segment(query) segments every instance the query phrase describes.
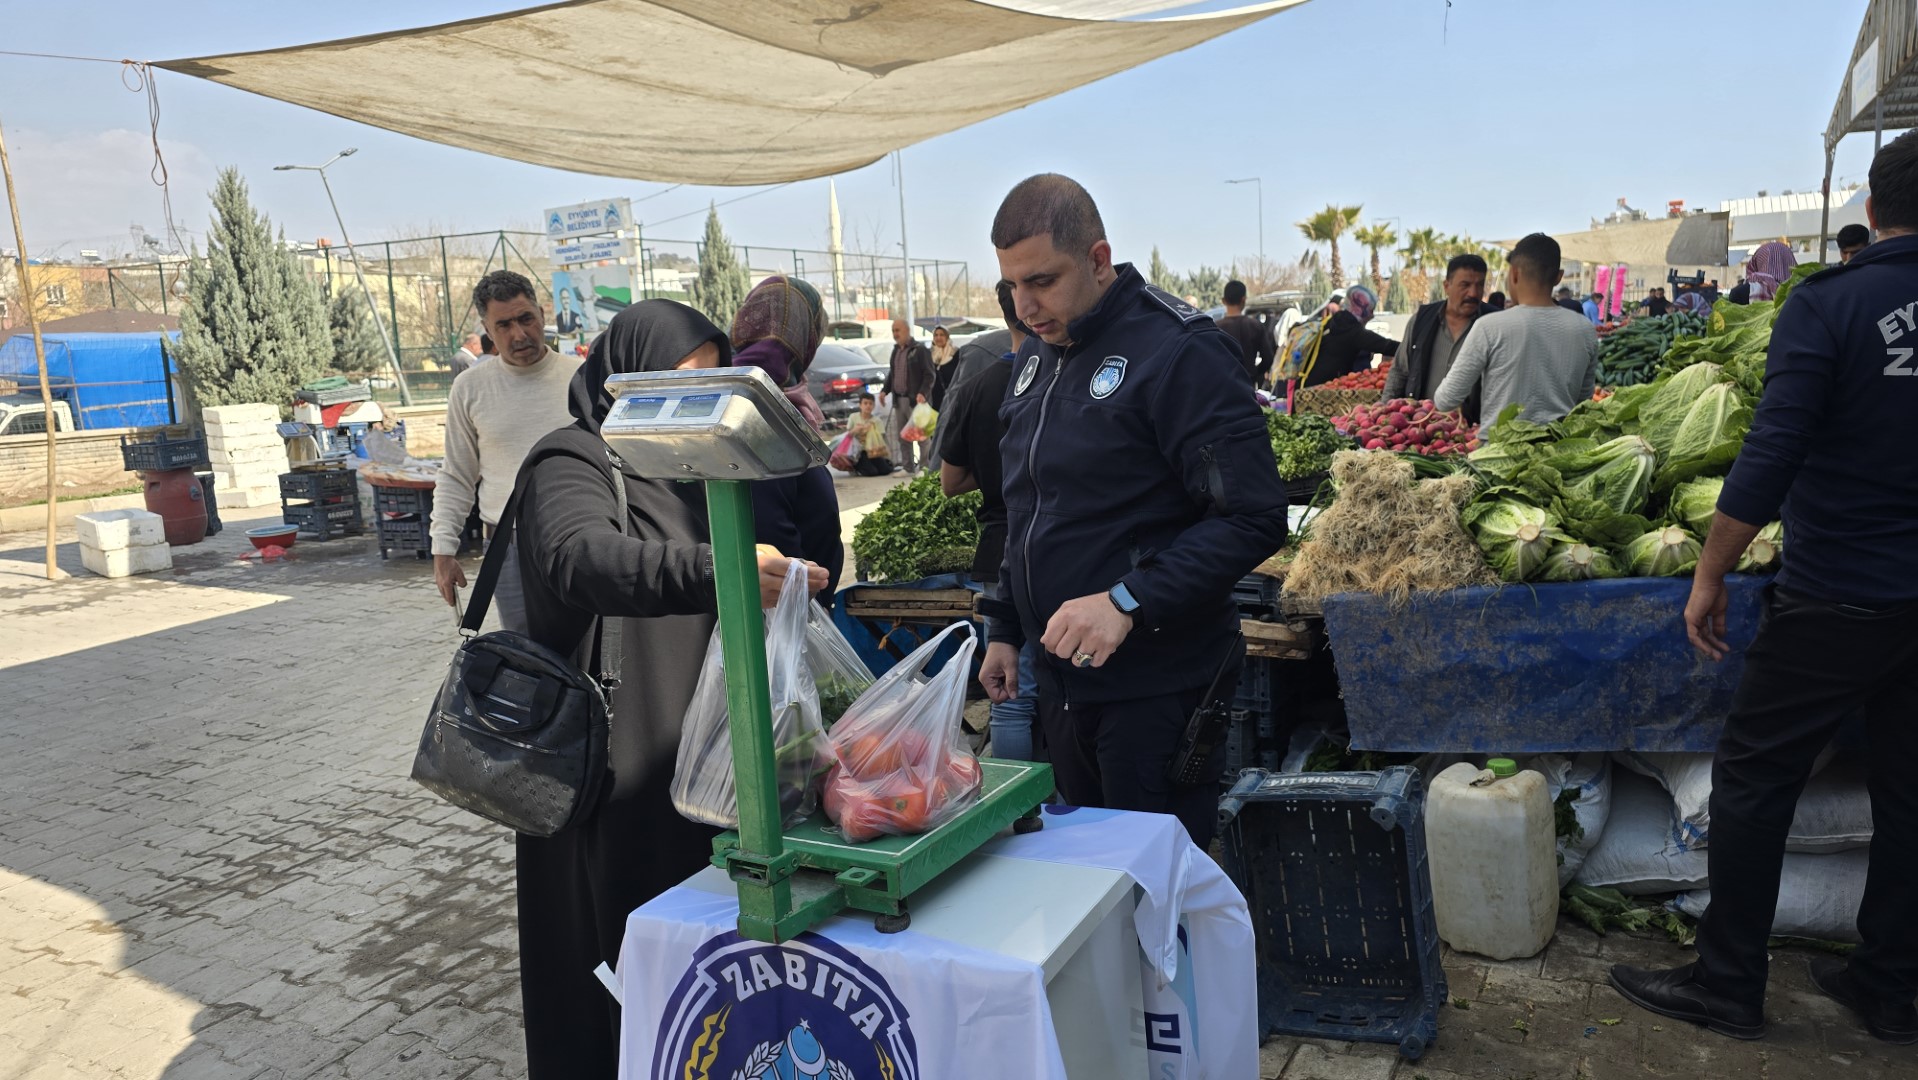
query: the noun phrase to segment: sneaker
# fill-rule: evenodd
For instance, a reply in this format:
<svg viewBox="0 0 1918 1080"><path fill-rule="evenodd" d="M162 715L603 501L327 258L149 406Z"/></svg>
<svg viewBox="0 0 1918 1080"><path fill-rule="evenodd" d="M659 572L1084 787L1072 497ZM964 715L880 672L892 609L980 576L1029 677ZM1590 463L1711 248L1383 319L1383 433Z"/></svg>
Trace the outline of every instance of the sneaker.
<svg viewBox="0 0 1918 1080"><path fill-rule="evenodd" d="M1661 1015L1702 1025L1717 1033L1738 1039L1751 1040L1762 1038L1768 1029L1761 1008L1740 1004L1707 989L1695 980L1696 964L1663 971L1640 969L1620 964L1610 970L1610 982L1619 993L1635 1005Z"/></svg>
<svg viewBox="0 0 1918 1080"><path fill-rule="evenodd" d="M1909 1001L1901 1003L1871 998L1857 986L1850 975L1848 963L1839 956L1823 956L1810 960L1811 978L1822 992L1858 1015L1871 1035L1888 1043L1903 1045L1918 1043L1918 1010Z"/></svg>

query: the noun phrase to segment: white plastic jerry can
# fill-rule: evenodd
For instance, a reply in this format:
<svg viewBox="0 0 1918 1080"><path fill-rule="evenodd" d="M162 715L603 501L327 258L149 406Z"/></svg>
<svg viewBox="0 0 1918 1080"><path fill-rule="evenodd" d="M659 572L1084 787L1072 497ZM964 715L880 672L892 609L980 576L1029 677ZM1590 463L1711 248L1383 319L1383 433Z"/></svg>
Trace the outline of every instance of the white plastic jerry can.
<svg viewBox="0 0 1918 1080"><path fill-rule="evenodd" d="M1544 949L1554 934L1559 904L1554 817L1546 779L1536 771L1520 771L1512 759L1494 758L1482 770L1469 763L1454 764L1431 781L1426 810L1426 838L1438 933L1454 949L1500 960L1532 956Z"/></svg>

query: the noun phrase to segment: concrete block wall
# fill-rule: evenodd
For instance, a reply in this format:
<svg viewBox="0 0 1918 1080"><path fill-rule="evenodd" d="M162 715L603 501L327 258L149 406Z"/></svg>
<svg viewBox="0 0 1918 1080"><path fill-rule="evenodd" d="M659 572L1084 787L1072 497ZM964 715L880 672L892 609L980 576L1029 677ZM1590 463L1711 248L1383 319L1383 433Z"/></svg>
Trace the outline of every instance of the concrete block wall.
<svg viewBox="0 0 1918 1080"><path fill-rule="evenodd" d="M57 498L103 493L139 485L138 475L124 469L120 449L120 436L134 429L118 428L62 433L57 436ZM46 501L46 442L44 434L0 436L0 508Z"/></svg>

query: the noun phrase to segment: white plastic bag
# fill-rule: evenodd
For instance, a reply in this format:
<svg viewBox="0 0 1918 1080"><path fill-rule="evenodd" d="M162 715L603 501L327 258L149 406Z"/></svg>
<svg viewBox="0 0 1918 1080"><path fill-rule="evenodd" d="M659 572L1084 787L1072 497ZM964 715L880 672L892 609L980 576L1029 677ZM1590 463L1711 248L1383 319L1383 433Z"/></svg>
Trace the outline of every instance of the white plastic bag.
<svg viewBox="0 0 1918 1080"><path fill-rule="evenodd" d="M869 668L833 622L829 613L815 602L810 605L805 638L805 658L819 695L822 722L829 729L873 683L874 678Z"/></svg>
<svg viewBox="0 0 1918 1080"><path fill-rule="evenodd" d="M909 416L909 423L918 428L925 436L929 437L935 432L938 419L938 413L929 403L921 402L914 406Z"/></svg>
<svg viewBox="0 0 1918 1080"><path fill-rule="evenodd" d="M806 660L808 611L814 607L808 592L806 564L793 559L776 607L765 613L765 637L778 794L783 818L788 827L804 819L816 807L819 781L831 763L824 736L817 690ZM676 809L688 819L725 828L737 828L738 816L725 672L720 629L714 628L698 683L684 719L671 793Z"/></svg>
<svg viewBox="0 0 1918 1080"><path fill-rule="evenodd" d="M932 831L977 801L981 789L982 767L963 740L962 725L966 691L976 640L970 624L961 621L931 638L874 683L835 725L829 737L835 762L824 786L824 809L850 842L862 842L883 835L908 835ZM968 637L937 675L928 678L924 671L949 636L962 630Z"/></svg>

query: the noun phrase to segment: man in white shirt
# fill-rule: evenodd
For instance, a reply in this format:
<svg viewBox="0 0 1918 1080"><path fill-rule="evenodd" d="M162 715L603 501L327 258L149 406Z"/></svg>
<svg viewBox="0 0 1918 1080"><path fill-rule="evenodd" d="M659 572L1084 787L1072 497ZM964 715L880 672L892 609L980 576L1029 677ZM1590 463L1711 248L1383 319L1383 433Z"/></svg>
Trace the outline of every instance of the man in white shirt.
<svg viewBox="0 0 1918 1080"><path fill-rule="evenodd" d="M445 429L445 457L435 493L431 526L436 585L445 602L453 606L467 579L456 557L461 532L476 502L490 539L511 494L520 465L533 445L546 434L573 422L568 407L568 386L581 361L549 349L544 338L545 315L530 281L518 273L501 269L485 276L474 289L474 305L490 338L500 350L496 361L476 365L455 378L449 394ZM517 560L509 547L492 602L503 628L523 631L525 615Z"/></svg>
<svg viewBox="0 0 1918 1080"><path fill-rule="evenodd" d="M460 348L449 362L449 366L455 378L476 364L484 353L480 334L470 331L462 340Z"/></svg>
<svg viewBox="0 0 1918 1080"><path fill-rule="evenodd" d="M1433 399L1438 409L1453 410L1464 404L1475 387L1482 387L1481 424L1491 427L1509 404L1521 405L1520 419L1541 424L1559 420L1593 394L1598 368L1598 341L1594 327L1586 318L1556 305L1551 291L1563 277L1560 245L1550 237L1536 232L1520 241L1508 258L1508 285L1513 303L1504 310L1484 316L1473 326Z"/></svg>

